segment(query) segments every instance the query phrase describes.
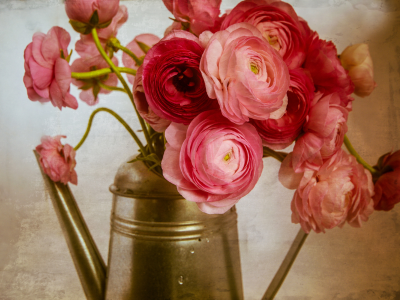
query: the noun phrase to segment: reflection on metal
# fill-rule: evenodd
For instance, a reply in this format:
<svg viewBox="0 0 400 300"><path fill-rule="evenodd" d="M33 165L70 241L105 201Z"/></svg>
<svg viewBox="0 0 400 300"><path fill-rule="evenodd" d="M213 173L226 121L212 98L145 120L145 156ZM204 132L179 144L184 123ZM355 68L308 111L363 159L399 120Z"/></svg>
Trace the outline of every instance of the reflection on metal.
<svg viewBox="0 0 400 300"><path fill-rule="evenodd" d="M37 159L49 194L55 210L70 252L87 299L91 299L96 300L104 298L106 268L103 260L92 238L75 200L68 185L61 183L55 183L45 174L40 166L38 153L35 150L34 153Z"/></svg>
<svg viewBox="0 0 400 300"><path fill-rule="evenodd" d="M204 300L210 299L229 300L243 299L243 293L237 229L237 215L234 207L222 215L210 215L200 212L195 203L184 200L177 192L176 187L148 170L140 161L133 163L124 163L119 169L110 190L114 194L111 218L111 233L107 271L68 186L61 183L55 183L42 172L45 181L85 293L88 299L106 299L110 300L129 299L146 300L150 299L171 300L179 299Z"/></svg>
<svg viewBox="0 0 400 300"><path fill-rule="evenodd" d="M286 256L274 277L265 293L262 298L262 300L273 300L279 290L291 268L298 254L308 235L301 229L300 229L289 250Z"/></svg>

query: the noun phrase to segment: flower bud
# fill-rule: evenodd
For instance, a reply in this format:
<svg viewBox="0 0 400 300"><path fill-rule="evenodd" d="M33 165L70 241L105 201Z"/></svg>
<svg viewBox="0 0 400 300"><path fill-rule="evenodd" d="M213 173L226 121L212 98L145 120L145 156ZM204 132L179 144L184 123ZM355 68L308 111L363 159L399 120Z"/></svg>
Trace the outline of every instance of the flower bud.
<svg viewBox="0 0 400 300"><path fill-rule="evenodd" d="M375 87L377 86L374 80L373 75L373 63L369 51L368 45L363 43L350 46L345 49L340 56L340 60L342 65L345 69L349 71L349 75L355 87L354 93L361 97L365 97L371 94Z"/></svg>

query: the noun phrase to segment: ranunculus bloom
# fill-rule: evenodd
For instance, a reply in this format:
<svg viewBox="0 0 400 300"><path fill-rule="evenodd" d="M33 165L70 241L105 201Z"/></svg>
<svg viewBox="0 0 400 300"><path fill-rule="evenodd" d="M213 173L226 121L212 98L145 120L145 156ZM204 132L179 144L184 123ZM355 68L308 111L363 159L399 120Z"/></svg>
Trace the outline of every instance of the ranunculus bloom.
<svg viewBox="0 0 400 300"><path fill-rule="evenodd" d="M66 138L66 136L59 135L54 137L46 136L42 137L41 144L36 147L36 150L40 156L40 164L45 174L49 176L52 181L57 182L61 182L65 184L69 182L76 185L77 183L77 174L74 169L76 165L75 157L76 153L74 149L68 144L64 145L61 144L61 138Z"/></svg>
<svg viewBox="0 0 400 300"><path fill-rule="evenodd" d="M143 86L147 101L152 111L161 117L177 123L189 124L199 113L218 107L217 102L209 98L206 91L205 84L199 69L200 60L204 50L197 37L188 32L180 30L172 32L151 48L144 59L142 76Z"/></svg>
<svg viewBox="0 0 400 300"><path fill-rule="evenodd" d="M26 48L24 54L25 63L24 64L25 72L23 80L30 100L34 101L45 102L51 101L53 105L61 110L63 106L75 109L78 107L77 99L70 94L71 74L70 66L66 60L60 57L60 51L66 58L68 55L68 47L70 40L70 36L68 32L59 27L52 27L47 34L37 33L33 34L32 42Z"/></svg>
<svg viewBox="0 0 400 300"><path fill-rule="evenodd" d="M98 36L101 44L104 49L108 52L112 51L107 43L109 39L114 38L117 36L119 28L127 21L128 17L127 7L123 5L120 5L117 13L113 18L111 23L107 28L97 29ZM76 52L83 58L88 58L99 55L99 52L95 44L91 33L85 35L81 34L80 39L76 42L75 47Z"/></svg>
<svg viewBox="0 0 400 300"><path fill-rule="evenodd" d="M349 75L355 87L354 93L359 96L364 97L370 95L377 85L374 80L373 63L369 51L368 45L363 43L349 46L344 50L340 56L340 60L344 68L349 71Z"/></svg>
<svg viewBox="0 0 400 300"><path fill-rule="evenodd" d="M72 83L82 90L80 94L80 99L87 103L89 105L94 105L98 103L98 93L108 94L112 91L105 89L100 86L101 84L109 86L114 87L118 85L118 79L114 72L106 75L89 79L84 80L72 79ZM103 59L101 55L98 55L93 57L87 58L81 58L77 59L72 63L71 68L72 72L88 72L104 68L108 68L109 66L105 60ZM114 56L112 60L115 65L119 65L117 60Z"/></svg>
<svg viewBox="0 0 400 300"><path fill-rule="evenodd" d="M239 23L231 26L224 30L218 32L211 36L211 32L204 32L199 39L207 46L201 59L200 66L209 96L217 99L223 115L236 124L241 124L248 122L250 118L258 120L266 120L270 118L271 114L281 109L273 118L278 119L284 114L286 107L284 103L289 86L289 73L286 65L278 53L262 36L258 29L248 23Z"/></svg>
<svg viewBox="0 0 400 300"><path fill-rule="evenodd" d="M300 67L304 61L305 55L305 42L306 34L298 17L290 4L284 2L273 0L253 0L251 1L242 1L230 12L221 25L221 29L225 29L231 25L238 23L245 22L253 25L258 28L264 37L270 44L275 49L279 52L290 69Z"/></svg>
<svg viewBox="0 0 400 300"><path fill-rule="evenodd" d="M373 202L372 197L374 192L371 173L361 165L357 163L356 158L341 150L324 163L318 171L306 169L299 183L291 204L292 214L292 223L300 223L305 232L309 233L311 229L318 233L337 226L342 227L346 221L353 227L361 227L361 221L367 221L373 210ZM290 188L296 187L294 182L299 179L290 167L290 161L293 157L289 154L282 164L279 174L280 182Z"/></svg>
<svg viewBox="0 0 400 300"><path fill-rule="evenodd" d="M349 102L348 96L354 91L354 86L347 72L343 67L338 57L337 50L334 44L320 39L316 31L311 38L304 66L310 73L314 82L318 90L323 91L326 93L330 93L337 92L341 97L343 106L347 106Z"/></svg>
<svg viewBox="0 0 400 300"><path fill-rule="evenodd" d="M378 170L379 176L375 183L374 206L375 210L383 210L388 211L393 209L394 205L400 202L400 150L395 152L386 154L379 159L378 164L374 167Z"/></svg>
<svg viewBox="0 0 400 300"><path fill-rule="evenodd" d="M135 104L138 111L141 116L155 131L159 132L163 132L170 125L171 121L162 118L153 112L148 103L145 96L142 81L142 66L140 66L134 79L133 86L133 95Z"/></svg>
<svg viewBox="0 0 400 300"><path fill-rule="evenodd" d="M140 58L146 54L139 46L137 42L140 42L145 44L150 47L151 47L160 41L160 38L155 35L151 34L141 34L137 36L131 41L131 42L126 45L126 49L127 48L131 51L139 58ZM133 69L137 70L139 66L136 63L127 53L123 52L122 57L123 66ZM130 83L134 84L133 83L135 76L131 75L128 74L127 76Z"/></svg>
<svg viewBox="0 0 400 300"><path fill-rule="evenodd" d="M196 202L202 212L220 214L225 212L236 203L239 199L247 194L253 189L261 174L263 166L262 158L263 154L261 140L255 128L250 124L236 125L222 116L219 109L202 113L193 120L188 127L181 124L172 123L165 132L167 143L162 163L163 174L166 179L177 186L179 193L188 200Z"/></svg>
<svg viewBox="0 0 400 300"><path fill-rule="evenodd" d="M313 103L308 116L308 120L303 127L305 134L297 140L293 150L293 165L296 172L303 172L305 168L316 170L322 165L323 161L329 158L333 155L341 148L347 129L348 110L342 106L340 96L336 93L326 95L318 91L313 99Z"/></svg>
<svg viewBox="0 0 400 300"><path fill-rule="evenodd" d="M94 12L97 11L99 20L98 19L98 24L102 24L107 22L111 20L116 14L118 10L119 4L119 0L65 0L65 9L68 17L72 20L78 21L84 23L89 23L90 20Z"/></svg>
<svg viewBox="0 0 400 300"><path fill-rule="evenodd" d="M167 8L174 16L178 21L185 23L190 23L190 31L199 36L203 31L208 30L215 32L219 30L220 23L221 21L219 17L221 0L162 0Z"/></svg>
<svg viewBox="0 0 400 300"><path fill-rule="evenodd" d="M299 135L306 120L306 118L309 112L311 101L314 96L314 86L312 81L308 75L304 71L304 69L298 68L290 71L290 86L287 94L288 98L288 103L286 111L282 117L278 119L270 119L262 121L252 120L252 124L255 126L263 141L263 145L276 150L280 150L285 148L291 144Z"/></svg>

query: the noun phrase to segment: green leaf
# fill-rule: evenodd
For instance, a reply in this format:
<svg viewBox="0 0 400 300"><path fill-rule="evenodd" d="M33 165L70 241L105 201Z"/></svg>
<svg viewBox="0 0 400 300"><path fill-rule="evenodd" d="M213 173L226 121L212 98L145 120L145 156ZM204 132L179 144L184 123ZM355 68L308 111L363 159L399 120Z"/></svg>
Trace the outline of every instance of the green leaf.
<svg viewBox="0 0 400 300"><path fill-rule="evenodd" d="M147 53L151 48L152 47L150 47L144 43L140 42L141 41L136 41L136 42L143 52Z"/></svg>
<svg viewBox="0 0 400 300"><path fill-rule="evenodd" d="M93 94L95 98L96 100L97 98L97 97L100 91L100 86L96 84L97 85L93 85Z"/></svg>
<svg viewBox="0 0 400 300"><path fill-rule="evenodd" d="M100 28L105 28L109 26L111 24L112 20L112 18L110 21L100 24L99 24L95 27L102 29Z"/></svg>
<svg viewBox="0 0 400 300"><path fill-rule="evenodd" d="M97 26L99 22L99 18L97 10L95 10L92 15L90 19L89 23L95 27Z"/></svg>
<svg viewBox="0 0 400 300"><path fill-rule="evenodd" d="M69 22L75 31L77 31L77 32L85 35L90 33L93 27L91 25L74 20L70 20Z"/></svg>

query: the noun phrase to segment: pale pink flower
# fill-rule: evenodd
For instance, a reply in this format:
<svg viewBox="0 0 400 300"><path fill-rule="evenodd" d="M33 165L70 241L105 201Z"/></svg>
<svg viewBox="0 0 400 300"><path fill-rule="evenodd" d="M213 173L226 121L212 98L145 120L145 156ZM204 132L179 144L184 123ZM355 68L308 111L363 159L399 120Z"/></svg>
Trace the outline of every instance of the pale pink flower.
<svg viewBox="0 0 400 300"><path fill-rule="evenodd" d="M221 0L163 0L164 3L168 10L174 15L175 19L181 22L190 24L190 31L197 35L201 34L203 31L208 30L215 32L219 30L220 25L221 21L219 17Z"/></svg>
<svg viewBox="0 0 400 300"><path fill-rule="evenodd" d="M133 86L133 95L135 104L137 109L139 113L142 117L155 131L159 132L163 132L170 125L171 121L162 118L155 114L148 104L144 91L142 81L142 66L140 66L134 79Z"/></svg>
<svg viewBox="0 0 400 300"><path fill-rule="evenodd" d="M127 21L128 17L127 7L123 5L120 5L117 13L113 18L111 23L107 28L97 29L99 39L102 46L108 53L113 51L108 44L109 39L114 38L117 36L119 28ZM76 52L83 58L88 58L99 55L99 52L95 44L91 33L85 35L81 34L80 39L76 42L75 47Z"/></svg>
<svg viewBox="0 0 400 300"><path fill-rule="evenodd" d="M52 27L47 34L39 33L35 33L30 44L26 48L24 54L25 63L24 64L25 72L23 80L28 94L29 99L33 101L46 102L50 101L53 105L61 110L64 107L77 108L78 104L74 96L69 93L71 81L71 71L68 62L59 54L62 52L65 58L68 57L68 47L70 40L70 36L68 32L59 27Z"/></svg>
<svg viewBox="0 0 400 300"><path fill-rule="evenodd" d="M98 24L102 24L107 22L111 20L117 13L119 4L119 0L65 0L65 9L68 17L72 20L78 21L84 23L89 23L90 20L94 12L97 11L98 15Z"/></svg>
<svg viewBox="0 0 400 300"><path fill-rule="evenodd" d="M84 80L72 79L72 83L80 89L82 90L79 96L81 100L85 102L91 106L96 104L99 102L98 97L98 93L107 94L112 91L100 87L99 83L109 86L114 87L118 86L118 79L115 73L111 73L106 75L89 79ZM79 58L74 61L71 66L72 72L88 72L105 68L109 67L108 63L100 55L95 56L87 58ZM113 56L112 60L115 65L118 66L118 60Z"/></svg>
<svg viewBox="0 0 400 300"><path fill-rule="evenodd" d="M340 56L340 60L344 68L349 71L349 75L355 87L354 93L359 96L365 97L370 95L377 85L374 80L373 63L369 51L368 45L363 43L349 46L344 50Z"/></svg>
<svg viewBox="0 0 400 300"><path fill-rule="evenodd" d="M311 229L318 233L337 226L342 227L346 221L353 227L361 227L361 221L365 222L374 210L372 197L374 193L371 173L365 169L362 165L358 164L355 158L342 150L340 150L323 164L318 171L306 169L299 181L299 174L295 174L290 164L287 160L291 160L292 156L288 155L282 164L280 171L279 178L284 185L289 188L294 188L298 185L291 204L292 214L292 223L299 223L305 232L309 233Z"/></svg>
<svg viewBox="0 0 400 300"><path fill-rule="evenodd" d="M283 115L286 109L285 100L287 105L287 94L290 79L288 69L278 52L264 39L258 29L248 23L237 23L213 35L209 32L204 32L200 37L201 43L207 46L201 59L200 67L206 86L209 97L218 100L223 115L236 124L241 124L248 122L250 118L258 120L268 120L274 112L279 111L273 118L278 119Z"/></svg>
<svg viewBox="0 0 400 300"><path fill-rule="evenodd" d="M236 125L222 116L219 110L212 110L200 114L187 126L180 124L172 123L165 132L167 143L162 163L163 174L166 179L177 186L179 193L188 200L196 202L199 208L204 212L212 214L222 214L230 208L241 198L246 195L253 189L261 174L263 166L262 158L263 154L261 140L252 124Z"/></svg>
<svg viewBox="0 0 400 300"><path fill-rule="evenodd" d="M139 59L144 57L146 53L140 48L137 42L141 42L150 47L154 46L154 45L160 41L160 38L152 34L141 34L137 36L131 41L131 42L126 45L126 49L127 48L135 54ZM137 70L139 66L136 63L127 53L123 52L122 57L123 66L133 69ZM135 76L131 75L128 74L127 76L130 83L134 84L133 83Z"/></svg>
<svg viewBox="0 0 400 300"><path fill-rule="evenodd" d="M397 151L393 153L388 153L382 156L378 161L378 164L374 167L377 169L378 175L377 173L378 178L374 177L375 181L375 185L374 190L375 190L374 201L374 206L375 210L383 210L388 211L394 208L394 204L395 205L400 202L400 151Z"/></svg>
<svg viewBox="0 0 400 300"><path fill-rule="evenodd" d="M207 95L205 84L199 69L200 60L204 50L196 36L186 31L177 30L165 37L150 49L144 59L142 75L143 87L147 101L152 111L162 118L170 121L187 125L200 113L204 111L214 109L218 107L217 101L210 99Z"/></svg>
<svg viewBox="0 0 400 300"><path fill-rule="evenodd" d="M245 22L255 26L259 29L263 36L270 44L273 48L277 50L290 69L293 69L301 66L305 58L307 31L302 27L307 25L301 22L291 5L284 2L273 0L250 0L240 2L229 14L222 23L221 30L225 29L231 25L238 23Z"/></svg>
<svg viewBox="0 0 400 300"><path fill-rule="evenodd" d="M293 164L296 172L302 172L306 168L316 170L322 165L323 161L329 158L341 148L347 129L348 110L342 106L340 96L336 93L326 95L317 91L313 100L314 104L311 108L308 116L308 120L303 127L304 134L297 140L293 150Z"/></svg>
<svg viewBox="0 0 400 300"><path fill-rule="evenodd" d="M41 144L36 147L36 150L40 156L40 164L45 174L49 176L52 181L57 182L61 182L65 184L69 182L76 185L77 183L77 174L74 169L76 165L75 157L76 153L74 149L68 144L62 145L60 140L62 138L66 138L66 136L59 135L54 137L46 136L42 137Z"/></svg>

